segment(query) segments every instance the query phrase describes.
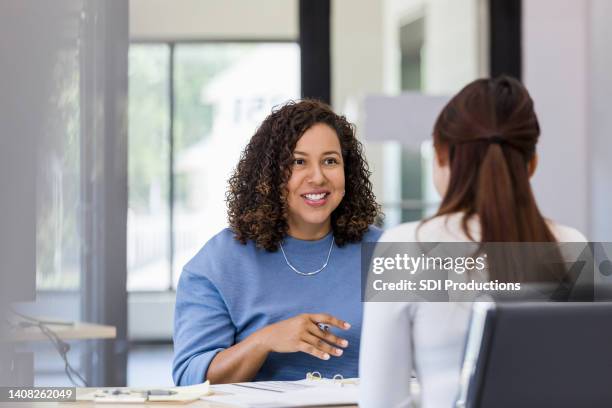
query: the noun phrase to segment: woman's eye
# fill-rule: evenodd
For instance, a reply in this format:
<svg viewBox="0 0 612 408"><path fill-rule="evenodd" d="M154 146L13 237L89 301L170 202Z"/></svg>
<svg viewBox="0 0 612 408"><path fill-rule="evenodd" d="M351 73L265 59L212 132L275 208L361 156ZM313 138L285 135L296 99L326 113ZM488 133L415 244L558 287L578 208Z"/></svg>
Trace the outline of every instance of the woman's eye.
<svg viewBox="0 0 612 408"><path fill-rule="evenodd" d="M324 161L325 164L327 165L331 165L338 164L338 160L335 158L326 158Z"/></svg>
<svg viewBox="0 0 612 408"><path fill-rule="evenodd" d="M296 165L302 165L306 162L304 161L306 160L302 159L297 158L299 159L294 159L293 164Z"/></svg>

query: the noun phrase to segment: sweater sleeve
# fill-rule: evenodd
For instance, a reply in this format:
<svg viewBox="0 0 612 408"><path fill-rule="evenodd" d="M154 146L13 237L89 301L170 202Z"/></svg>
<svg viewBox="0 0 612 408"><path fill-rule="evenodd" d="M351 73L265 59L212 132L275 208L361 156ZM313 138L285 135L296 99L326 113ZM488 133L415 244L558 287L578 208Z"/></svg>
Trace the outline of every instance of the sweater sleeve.
<svg viewBox="0 0 612 408"><path fill-rule="evenodd" d="M207 277L185 268L181 275L177 289L174 325L174 357L172 374L175 384L179 386L197 384L205 381L209 365L217 353L233 345L236 333L236 329L232 321L226 304L218 289Z"/></svg>

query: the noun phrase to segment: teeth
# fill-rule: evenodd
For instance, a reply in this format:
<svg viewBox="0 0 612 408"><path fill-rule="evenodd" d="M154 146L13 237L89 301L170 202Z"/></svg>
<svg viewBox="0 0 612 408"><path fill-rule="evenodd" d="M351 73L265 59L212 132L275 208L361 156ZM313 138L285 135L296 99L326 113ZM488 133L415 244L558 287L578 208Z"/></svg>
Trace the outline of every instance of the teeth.
<svg viewBox="0 0 612 408"><path fill-rule="evenodd" d="M307 199L312 200L314 201L319 200L324 198L326 194L325 193L322 193L318 194L306 194L304 195Z"/></svg>

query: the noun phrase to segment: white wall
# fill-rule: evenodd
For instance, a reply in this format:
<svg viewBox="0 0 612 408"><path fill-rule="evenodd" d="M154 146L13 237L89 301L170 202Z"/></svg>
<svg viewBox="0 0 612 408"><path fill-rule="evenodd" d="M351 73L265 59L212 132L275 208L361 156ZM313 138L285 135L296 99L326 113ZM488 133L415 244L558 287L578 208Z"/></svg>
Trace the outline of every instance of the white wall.
<svg viewBox="0 0 612 408"><path fill-rule="evenodd" d="M369 93L380 93L383 89L383 0L333 0L331 14L332 94L332 106L339 111L345 111L349 100L359 99Z"/></svg>
<svg viewBox="0 0 612 408"><path fill-rule="evenodd" d="M130 0L130 35L132 39L277 39L296 40L298 36L298 0L140 0Z"/></svg>
<svg viewBox="0 0 612 408"><path fill-rule="evenodd" d="M534 190L541 209L545 216L579 229L588 233L589 189L588 142L589 136L588 117L589 95L588 70L588 42L589 2L582 0L538 0L523 2L523 79L534 100L542 131L538 148L540 163L533 180Z"/></svg>
<svg viewBox="0 0 612 408"><path fill-rule="evenodd" d="M436 94L452 94L457 92L466 84L488 73L482 71L483 67L482 61L487 53L482 48L481 38L487 33L485 22L480 20L479 0L430 0L427 5L425 28L424 82L424 89L427 93Z"/></svg>
<svg viewBox="0 0 612 408"><path fill-rule="evenodd" d="M423 91L428 94L449 95L454 93L469 82L488 73L488 66L486 0L385 0L384 19L384 30L385 92L396 93L399 89L400 78L399 27L421 17L425 17L423 67Z"/></svg>

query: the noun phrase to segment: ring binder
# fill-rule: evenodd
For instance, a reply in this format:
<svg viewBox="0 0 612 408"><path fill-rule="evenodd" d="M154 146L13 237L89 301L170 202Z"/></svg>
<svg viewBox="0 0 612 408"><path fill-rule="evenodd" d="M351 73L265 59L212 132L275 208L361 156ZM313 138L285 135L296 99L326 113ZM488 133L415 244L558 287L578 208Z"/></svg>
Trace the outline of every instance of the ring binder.
<svg viewBox="0 0 612 408"><path fill-rule="evenodd" d="M358 379L346 379L340 374L336 374L330 379L322 377L321 373L317 371L312 372L308 372L306 375L306 380L309 381L326 381L324 380L330 381L335 385L342 387L346 385L358 385Z"/></svg>

